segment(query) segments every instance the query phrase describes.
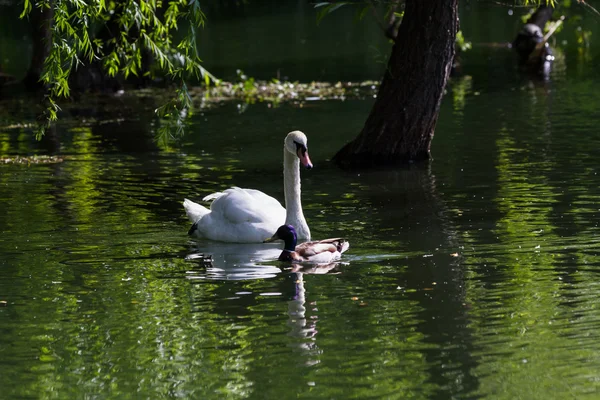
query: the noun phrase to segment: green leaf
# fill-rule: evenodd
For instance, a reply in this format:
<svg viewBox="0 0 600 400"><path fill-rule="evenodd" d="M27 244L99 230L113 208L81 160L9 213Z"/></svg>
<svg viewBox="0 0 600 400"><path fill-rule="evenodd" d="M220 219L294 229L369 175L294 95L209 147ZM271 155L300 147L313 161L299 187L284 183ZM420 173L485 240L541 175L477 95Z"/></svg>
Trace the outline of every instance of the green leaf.
<svg viewBox="0 0 600 400"><path fill-rule="evenodd" d="M366 6L365 6L357 12L356 19L360 21L363 19L370 8L370 6L368 5Z"/></svg>
<svg viewBox="0 0 600 400"><path fill-rule="evenodd" d="M314 8L321 7L323 8L317 13L317 23L321 23L320 22L325 16L334 11L348 4L351 4L348 2L338 2L334 3L318 3Z"/></svg>
<svg viewBox="0 0 600 400"><path fill-rule="evenodd" d="M19 18L23 18L30 13L32 9L32 5L30 0L24 0L24 4L22 13L20 14Z"/></svg>

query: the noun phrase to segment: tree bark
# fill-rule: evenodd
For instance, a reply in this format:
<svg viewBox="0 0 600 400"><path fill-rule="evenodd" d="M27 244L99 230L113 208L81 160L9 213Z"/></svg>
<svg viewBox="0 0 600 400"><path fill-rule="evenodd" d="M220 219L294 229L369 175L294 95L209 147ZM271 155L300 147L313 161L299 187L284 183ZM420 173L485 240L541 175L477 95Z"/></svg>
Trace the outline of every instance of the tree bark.
<svg viewBox="0 0 600 400"><path fill-rule="evenodd" d="M338 165L348 168L361 168L406 163L428 159L430 155L430 146L438 116L442 97L452 64L455 51L455 40L458 27L458 0L406 0L405 14L395 41L389 61L375 103L359 136L340 150L333 159Z"/></svg>

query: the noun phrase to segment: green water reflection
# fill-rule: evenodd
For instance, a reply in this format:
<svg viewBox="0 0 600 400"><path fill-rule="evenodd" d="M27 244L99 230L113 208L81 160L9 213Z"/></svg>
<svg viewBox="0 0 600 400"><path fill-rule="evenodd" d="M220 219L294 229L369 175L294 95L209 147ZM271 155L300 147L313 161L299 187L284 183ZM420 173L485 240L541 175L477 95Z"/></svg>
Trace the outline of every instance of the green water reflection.
<svg viewBox="0 0 600 400"><path fill-rule="evenodd" d="M594 157L587 151L599 138L580 118L586 111L557 95L552 101L556 112L546 113L549 96L530 102L541 93L534 89L514 92L513 102L523 105L512 114L500 107L493 111L507 117L496 121L483 114L484 102L495 102L488 94L461 96L457 109L450 95L445 100L442 118L434 146L435 161L429 166L357 173L342 172L326 162L334 149L360 127L360 119L349 116L367 112L369 103L320 103L309 109L255 107L253 113L233 116L228 106L208 113L200 126L207 134L188 137L169 152L148 144L133 151L127 142L107 141L100 129L64 128L61 151L66 161L54 165L2 165L0 301L2 386L9 398L140 397L286 398L293 396L322 398L345 397L424 398L477 397L488 398L594 396L597 361L597 203L599 195ZM185 196L196 198L234 184L258 188L281 198L281 142L285 125L306 126L312 158L318 168L303 174L304 205L315 237L345 234L353 244L343 263L328 271L291 272L275 261L279 247L241 246L189 240L180 201ZM1 134L4 155L39 146L27 139L30 133L7 130ZM269 116L268 128L250 123L262 113ZM213 263L208 265L193 256L202 253L213 254ZM524 128L543 125L547 128L534 134ZM324 121L320 115L336 116L336 121Z"/></svg>

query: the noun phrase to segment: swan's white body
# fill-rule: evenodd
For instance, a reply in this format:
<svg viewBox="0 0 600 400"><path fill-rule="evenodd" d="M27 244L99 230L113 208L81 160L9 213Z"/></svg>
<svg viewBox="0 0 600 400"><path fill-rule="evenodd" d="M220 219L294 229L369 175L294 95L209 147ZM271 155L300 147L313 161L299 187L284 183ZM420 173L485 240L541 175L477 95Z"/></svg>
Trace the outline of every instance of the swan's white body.
<svg viewBox="0 0 600 400"><path fill-rule="evenodd" d="M286 210L276 199L257 190L233 187L222 192L209 195L202 200L207 201L213 199L210 209L186 199L183 204L189 219L195 221L193 233L198 236L218 241L244 243L260 243L273 232L273 225L276 230L278 221L285 221L286 215Z"/></svg>
<svg viewBox="0 0 600 400"><path fill-rule="evenodd" d="M299 239L310 239L310 231L303 214L301 202L300 172L299 170L300 162L308 168L312 167L306 148L307 138L301 131L293 131L288 134L284 142L284 187L286 208L282 207L280 202L258 190L233 187L222 192L214 193L205 197L204 201L212 201L210 209L186 199L183 204L188 217L194 224L190 230L190 234L209 239L227 242L248 243L261 243L283 224L293 224L297 229Z"/></svg>

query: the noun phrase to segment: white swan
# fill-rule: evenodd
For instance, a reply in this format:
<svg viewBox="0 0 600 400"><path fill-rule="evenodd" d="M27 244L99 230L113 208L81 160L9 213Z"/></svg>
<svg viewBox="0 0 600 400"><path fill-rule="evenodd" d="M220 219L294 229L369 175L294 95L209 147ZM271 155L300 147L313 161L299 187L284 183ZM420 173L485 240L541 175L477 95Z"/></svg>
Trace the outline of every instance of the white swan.
<svg viewBox="0 0 600 400"><path fill-rule="evenodd" d="M284 188L286 208L282 207L279 201L257 190L234 187L226 190L208 195L202 200L207 201L213 200L210 209L184 198L183 206L189 219L194 223L188 233L201 237L219 241L245 243L262 243L265 238L269 237L283 224L290 224L296 227L298 239L310 239L310 231L305 219L301 205L300 162L308 169L313 168L307 150L307 139L304 133L296 130L288 134L284 141Z"/></svg>

